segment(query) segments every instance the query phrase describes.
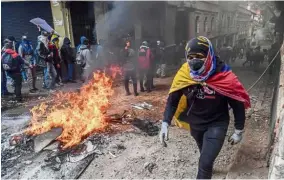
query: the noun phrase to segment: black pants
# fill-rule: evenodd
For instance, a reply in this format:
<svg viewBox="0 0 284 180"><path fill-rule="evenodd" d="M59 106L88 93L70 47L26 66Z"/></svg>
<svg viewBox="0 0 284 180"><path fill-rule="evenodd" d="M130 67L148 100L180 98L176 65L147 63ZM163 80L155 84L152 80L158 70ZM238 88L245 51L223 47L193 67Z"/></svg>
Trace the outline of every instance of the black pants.
<svg viewBox="0 0 284 180"><path fill-rule="evenodd" d="M149 70L139 70L139 74L140 88L141 91L144 91L144 85L143 80L144 82L144 76L146 76L146 89L149 93L151 90L151 85L152 81L151 76L151 71Z"/></svg>
<svg viewBox="0 0 284 180"><path fill-rule="evenodd" d="M125 88L126 92L127 93L129 94L130 93L129 88L129 81L131 77L133 84L134 93L137 93L137 84L136 71L134 70L125 70L124 81Z"/></svg>
<svg viewBox="0 0 284 180"><path fill-rule="evenodd" d="M62 75L61 64L59 68L58 69L57 65L54 65L54 66L56 70L57 75L56 78L55 82L58 83L60 83L62 80Z"/></svg>
<svg viewBox="0 0 284 180"><path fill-rule="evenodd" d="M203 131L199 131L191 130L191 134L195 140L198 146L200 153L199 163L198 170L197 179L211 179L212 175L214 162L220 151L223 145L225 138L227 130L227 127L209 127L207 130Z"/></svg>
<svg viewBox="0 0 284 180"><path fill-rule="evenodd" d="M22 89L22 76L20 72L18 73L8 73L8 74L12 79L14 83L14 92L16 96L16 100L22 100L21 87Z"/></svg>

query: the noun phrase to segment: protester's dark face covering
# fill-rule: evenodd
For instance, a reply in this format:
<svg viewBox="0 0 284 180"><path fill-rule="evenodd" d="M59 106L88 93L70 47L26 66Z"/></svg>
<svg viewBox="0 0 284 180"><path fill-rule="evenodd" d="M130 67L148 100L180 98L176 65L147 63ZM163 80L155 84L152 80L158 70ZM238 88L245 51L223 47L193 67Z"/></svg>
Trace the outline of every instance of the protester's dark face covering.
<svg viewBox="0 0 284 180"><path fill-rule="evenodd" d="M205 57L203 55L199 54L189 54L187 58L189 66L190 66L190 70L191 69L194 71L202 71L204 69L204 65Z"/></svg>

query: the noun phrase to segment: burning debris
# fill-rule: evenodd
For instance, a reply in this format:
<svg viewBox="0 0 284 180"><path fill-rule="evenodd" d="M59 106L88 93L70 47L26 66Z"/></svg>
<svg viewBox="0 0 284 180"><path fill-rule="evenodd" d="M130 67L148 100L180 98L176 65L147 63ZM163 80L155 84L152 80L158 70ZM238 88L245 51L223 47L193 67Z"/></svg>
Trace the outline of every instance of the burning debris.
<svg viewBox="0 0 284 180"><path fill-rule="evenodd" d="M49 102L45 102L31 109L32 116L30 127L24 132L30 135L38 135L49 131L54 128L62 128L62 134L55 139L62 143L62 149L69 148L79 144L86 138L93 133L103 130L107 127L108 123L105 118L105 114L110 105L109 100L115 91L112 88L113 78L115 78L117 74L122 74L118 67L111 66L110 71L112 78L108 76L105 72L97 72L93 74L93 79L87 84L82 87L79 92L70 92L66 93L60 92Z"/></svg>

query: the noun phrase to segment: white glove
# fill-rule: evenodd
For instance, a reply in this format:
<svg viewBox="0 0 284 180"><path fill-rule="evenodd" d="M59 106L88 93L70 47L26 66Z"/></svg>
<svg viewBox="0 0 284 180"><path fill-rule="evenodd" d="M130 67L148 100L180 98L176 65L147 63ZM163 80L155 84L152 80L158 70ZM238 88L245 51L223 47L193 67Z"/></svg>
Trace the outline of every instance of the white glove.
<svg viewBox="0 0 284 180"><path fill-rule="evenodd" d="M165 143L164 140L168 140L168 128L169 124L166 122L162 122L160 134L159 137L160 135L160 141L163 145Z"/></svg>
<svg viewBox="0 0 284 180"><path fill-rule="evenodd" d="M238 144L242 139L242 132L243 134L244 130L239 130L235 129L235 131L233 135L228 139L228 142L232 143L230 144L233 145Z"/></svg>

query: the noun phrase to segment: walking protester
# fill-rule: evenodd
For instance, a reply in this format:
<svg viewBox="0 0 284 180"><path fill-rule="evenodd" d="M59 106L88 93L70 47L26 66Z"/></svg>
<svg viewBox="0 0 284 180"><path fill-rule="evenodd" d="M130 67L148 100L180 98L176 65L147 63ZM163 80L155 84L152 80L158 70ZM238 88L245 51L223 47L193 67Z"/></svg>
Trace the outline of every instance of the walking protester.
<svg viewBox="0 0 284 180"><path fill-rule="evenodd" d="M228 58L229 56L229 51L227 47L227 44L223 44L223 48L222 46L219 53L220 58L224 60L226 64L227 63L228 63L230 59Z"/></svg>
<svg viewBox="0 0 284 180"><path fill-rule="evenodd" d="M151 92L151 81L150 62L153 58L152 59L152 54L147 42L148 41L143 41L142 44L139 49L138 56L138 64L139 74L140 88L141 92L144 92L144 85L143 80L144 82L144 78L146 75L146 88L147 92Z"/></svg>
<svg viewBox="0 0 284 180"><path fill-rule="evenodd" d="M66 67L67 71L67 75L64 80L63 83L68 83L68 82L72 83L76 83L76 82L73 78L73 73L75 68L74 63L75 65L75 59L74 55L73 50L71 47L71 42L69 38L67 37L65 37L63 41L63 44L60 50L61 57Z"/></svg>
<svg viewBox="0 0 284 180"><path fill-rule="evenodd" d="M22 96L21 91L22 85L21 66L24 64L31 68L33 67L26 61L20 57L14 49L15 46L13 46L14 42L8 39L5 39L4 42L5 49L3 54L1 56L1 67L2 67L4 71L6 71L8 76L12 78L14 82L14 90L15 96L16 94L15 100L19 102L22 102Z"/></svg>
<svg viewBox="0 0 284 180"><path fill-rule="evenodd" d="M38 42L36 50L37 55L38 59L38 65L44 68L43 77L43 88L50 90L52 93L55 87L55 79L57 75L55 68L53 64L53 52L50 51L48 46L49 42L48 37L49 34L45 31L41 31L41 35L39 36L38 37Z"/></svg>
<svg viewBox="0 0 284 180"><path fill-rule="evenodd" d="M92 63L92 53L90 49L89 42L89 41L86 37L82 36L81 39L81 43L78 47L77 53L76 56L76 61L79 66L80 64L80 70L81 80L83 83L87 82L92 71L91 67Z"/></svg>
<svg viewBox="0 0 284 180"><path fill-rule="evenodd" d="M108 64L107 59L104 57L106 57L105 50L106 50L105 48L105 44L103 40L101 39L100 38L99 43L96 48L96 60L95 65L96 69L101 70L103 70Z"/></svg>
<svg viewBox="0 0 284 180"><path fill-rule="evenodd" d="M252 53L253 50L249 47L248 46L246 53L246 60L243 64L244 67L245 65L245 64L249 63L250 67L254 66L253 65L252 57L253 51Z"/></svg>
<svg viewBox="0 0 284 180"><path fill-rule="evenodd" d="M264 54L260 51L261 47L259 46L257 47L256 47L253 53L251 58L253 62L254 67L254 71L258 71L259 67L262 61L263 63L264 59Z"/></svg>
<svg viewBox="0 0 284 180"><path fill-rule="evenodd" d="M27 61L32 65L32 68L27 67L24 69L27 74L27 79L30 91L29 89L30 94L31 93L34 93L39 90L36 87L36 61L34 51L31 43L27 38L27 36L22 36L22 41L19 47L19 49L18 51L20 56Z"/></svg>
<svg viewBox="0 0 284 180"><path fill-rule="evenodd" d="M169 133L168 128L173 118L178 126L190 130L191 135L195 140L199 149L200 155L198 167L197 179L211 179L214 162L222 147L225 139L229 123L229 111L228 104L233 110L235 121L234 125L235 129L234 134L229 138L229 142L233 145L239 143L242 139L242 135L244 131L245 119L245 108L250 108L250 101L249 96L235 74L231 71L230 67L216 56L215 56L212 44L208 38L200 36L191 40L187 43L186 50L186 56L187 62L183 64L181 68L174 78L167 101L160 134L160 140L163 145L168 138Z"/></svg>
<svg viewBox="0 0 284 180"><path fill-rule="evenodd" d="M48 46L50 51L52 52L53 56L53 65L56 71L56 78L55 83L56 81L57 86L62 86L62 75L61 64L61 60L59 54L59 36L54 34L53 33L50 37L50 41Z"/></svg>
<svg viewBox="0 0 284 180"><path fill-rule="evenodd" d="M122 64L124 75L124 84L127 97L129 95L131 95L129 88L129 82L131 78L133 85L134 96L138 96L137 87L137 76L136 78L137 63L136 59L137 57L135 52L131 47L131 42L127 40L125 44L125 45L124 49L121 50L121 56Z"/></svg>
<svg viewBox="0 0 284 180"><path fill-rule="evenodd" d="M157 41L156 59L155 61L157 62L159 67L158 68L157 73L156 71L157 76L162 78L166 76L165 69L166 69L166 65L164 55L164 48L162 44L161 45L161 41Z"/></svg>

